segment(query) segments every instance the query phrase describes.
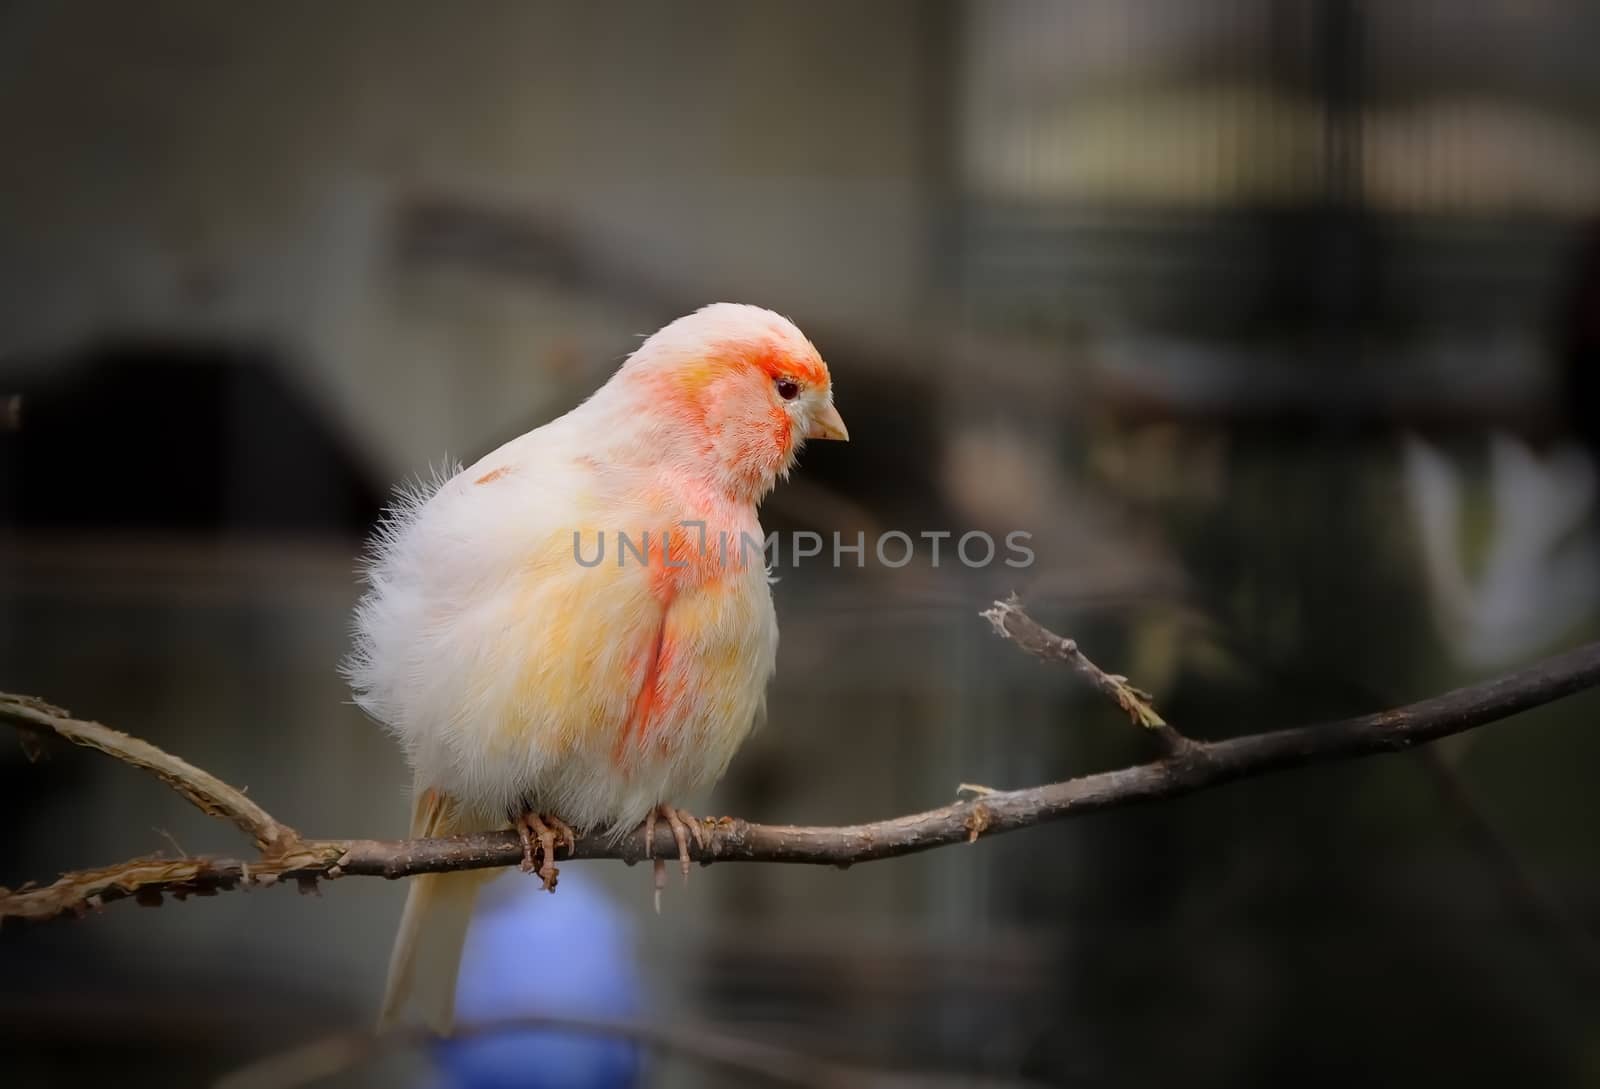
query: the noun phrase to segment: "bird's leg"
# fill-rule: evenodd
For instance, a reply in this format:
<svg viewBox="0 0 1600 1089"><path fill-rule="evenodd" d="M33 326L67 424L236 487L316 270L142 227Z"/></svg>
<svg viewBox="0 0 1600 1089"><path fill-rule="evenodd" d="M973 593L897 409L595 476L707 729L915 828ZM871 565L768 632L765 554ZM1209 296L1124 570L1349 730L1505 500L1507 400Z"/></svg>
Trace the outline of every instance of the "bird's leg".
<svg viewBox="0 0 1600 1089"><path fill-rule="evenodd" d="M569 856L575 851L577 839L576 833L572 826L560 818L547 814L544 818L546 824L557 833L557 843L564 847L569 851Z"/></svg>
<svg viewBox="0 0 1600 1089"><path fill-rule="evenodd" d="M653 863L653 904L655 913L659 915L661 911L662 892L666 885L666 863L660 859L655 859Z"/></svg>
<svg viewBox="0 0 1600 1089"><path fill-rule="evenodd" d="M692 861L687 842L692 837L697 847L703 850L705 846L704 834L696 817L686 810L662 802L648 814L645 821L645 858L653 858L654 832L658 818L665 820L671 829L676 845L681 871L686 879L690 873Z"/></svg>
<svg viewBox="0 0 1600 1089"><path fill-rule="evenodd" d="M662 802L648 813L644 821L645 858L653 858L654 833L658 819L665 819L672 831L677 848L678 858L683 876L686 881L691 869L692 861L687 842L692 837L698 847L704 849L706 841L698 820L687 811ZM666 869L664 860L654 859L653 868L654 900L656 911L660 911L661 893L666 881Z"/></svg>
<svg viewBox="0 0 1600 1089"><path fill-rule="evenodd" d="M523 873L533 872L534 866L534 841L529 828L522 814L512 818L512 825L519 835L523 852L520 868Z"/></svg>
<svg viewBox="0 0 1600 1089"><path fill-rule="evenodd" d="M538 842L540 859L537 871L546 891L554 892L559 872L554 863L557 842L572 850L575 844L575 834L570 826L559 818L524 810L513 820L524 848L521 868L524 873L534 872L534 843Z"/></svg>

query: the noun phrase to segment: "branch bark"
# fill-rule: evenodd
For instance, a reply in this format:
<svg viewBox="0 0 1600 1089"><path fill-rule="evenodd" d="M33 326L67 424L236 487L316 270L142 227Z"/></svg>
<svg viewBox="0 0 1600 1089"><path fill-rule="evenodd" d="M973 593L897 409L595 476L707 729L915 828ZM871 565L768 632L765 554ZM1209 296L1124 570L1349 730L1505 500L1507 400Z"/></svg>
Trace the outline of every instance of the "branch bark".
<svg viewBox="0 0 1600 1089"><path fill-rule="evenodd" d="M1152 731L1169 754L1177 755L1186 752L1193 744L1160 716L1152 705L1153 696L1131 685L1126 677L1107 673L1091 661L1080 649L1076 641L1047 630L1026 613L1018 596L1014 593L1002 602L998 600L979 614L990 622L998 636L1014 641L1021 650L1044 659L1065 663L1128 714L1134 723Z"/></svg>
<svg viewBox="0 0 1600 1089"><path fill-rule="evenodd" d="M291 847L299 837L293 829L281 823L237 789L189 763L149 743L96 722L73 719L67 711L33 697L0 693L0 716L25 733L24 738L54 735L82 746L94 748L142 770L149 771L208 815L228 820L253 839L262 852L273 852ZM35 745L29 745L30 756L38 753Z"/></svg>
<svg viewBox="0 0 1600 1089"><path fill-rule="evenodd" d="M705 846L690 844L691 855L699 862L778 862L841 866L909 854L1093 812L1174 797L1291 767L1402 750L1480 726L1600 685L1600 643L1592 643L1500 677L1398 708L1341 720L1204 743L1177 734L1165 739L1166 755L1149 763L1025 789L987 791L977 798L894 819L835 828L764 825L728 818L704 821ZM231 787L152 746L24 697L0 696L0 716L29 730L55 732L152 770L207 812L227 816L264 846L258 860L143 858L103 869L70 873L48 886L0 892L0 918L40 919L79 913L128 896L150 904L168 893L180 898L295 879L306 892L320 880L353 875L399 878L425 873L509 866L522 861L521 840L510 830L401 841L301 838ZM1020 632L1083 674L1084 666L1052 640L1071 642L1037 625L1013 599L999 603L1007 636L1032 649ZM618 859L630 864L646 858L644 836L633 833L620 840L594 834L581 837L568 857ZM663 825L656 829L653 856L671 859L677 852L669 829Z"/></svg>

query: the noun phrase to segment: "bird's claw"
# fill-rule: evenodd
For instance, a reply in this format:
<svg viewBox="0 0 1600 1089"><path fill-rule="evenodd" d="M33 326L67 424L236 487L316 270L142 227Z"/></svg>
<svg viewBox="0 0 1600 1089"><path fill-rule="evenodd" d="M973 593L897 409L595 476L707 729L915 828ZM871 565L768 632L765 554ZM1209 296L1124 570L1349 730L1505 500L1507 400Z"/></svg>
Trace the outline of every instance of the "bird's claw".
<svg viewBox="0 0 1600 1089"><path fill-rule="evenodd" d="M658 819L664 819L671 829L676 846L681 871L686 881L691 871L692 859L688 844L691 837L699 849L704 850L706 845L705 835L697 818L685 810L663 803L648 812L644 823L645 857L654 859L654 834ZM655 858L653 867L655 908L659 914L661 893L665 883L665 861Z"/></svg>
<svg viewBox="0 0 1600 1089"><path fill-rule="evenodd" d="M523 857L520 867L524 873L537 872L546 891L554 892L559 872L554 862L557 845L565 846L570 853L575 847L577 837L569 824L557 817L524 811L513 822L522 843ZM535 865L535 842L538 846L539 863Z"/></svg>

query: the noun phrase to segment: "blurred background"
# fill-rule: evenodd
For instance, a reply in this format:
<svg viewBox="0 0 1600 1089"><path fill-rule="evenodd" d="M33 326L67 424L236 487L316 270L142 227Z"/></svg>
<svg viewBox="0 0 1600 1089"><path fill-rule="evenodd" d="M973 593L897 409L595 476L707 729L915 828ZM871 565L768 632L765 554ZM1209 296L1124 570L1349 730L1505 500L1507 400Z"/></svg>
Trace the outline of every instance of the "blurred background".
<svg viewBox="0 0 1600 1089"><path fill-rule="evenodd" d="M1209 739L1374 709L1496 673L1596 634L1600 603L1595 481L1600 425L1600 7L1577 0L932 0L926 3L241 4L0 1L0 683L142 736L213 771L310 835L393 837L405 833L408 779L397 750L351 705L340 678L360 547L393 486L450 456L469 459L575 405L654 327L713 299L767 304L793 317L828 358L853 442L814 448L763 509L767 529L1032 532L1032 568L810 563L774 588L784 637L769 719L698 811L821 825L875 819L947 803L959 781L1019 787L1149 759L1154 747L1098 696L996 640L976 611L1012 588L1106 668L1129 674L1186 731ZM724 865L671 884L658 918L643 869L571 863L554 898L498 884L468 957L463 1004L700 1025L811 1055L968 1085L1600 1085L1600 745L1594 697L1581 697L1416 753L1303 770L850 871ZM0 1056L8 1086L189 1085L333 1030L370 1024L404 893L400 884L349 879L314 897L263 891L0 931ZM239 853L243 844L147 776L61 744L40 764L0 738L0 885L155 851ZM744 1085L686 1060L545 1040L530 1053L389 1055L328 1085Z"/></svg>

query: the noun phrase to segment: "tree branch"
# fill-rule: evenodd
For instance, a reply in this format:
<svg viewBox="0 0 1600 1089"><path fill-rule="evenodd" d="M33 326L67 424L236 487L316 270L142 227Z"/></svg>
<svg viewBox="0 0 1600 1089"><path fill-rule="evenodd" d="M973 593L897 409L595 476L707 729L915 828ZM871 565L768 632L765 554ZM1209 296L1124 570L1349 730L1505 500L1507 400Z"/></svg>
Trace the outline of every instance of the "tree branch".
<svg viewBox="0 0 1600 1089"><path fill-rule="evenodd" d="M1021 790L997 791L918 814L840 828L761 825L730 818L703 822L705 846L690 845L691 856L701 862L783 862L841 866L909 854L1096 811L1173 797L1294 766L1401 750L1478 727L1600 684L1600 643L1592 643L1512 673L1402 707L1333 722L1204 743L1177 735L1162 758L1145 764ZM0 892L0 918L42 918L78 913L127 896L157 903L164 892L181 897L297 879L303 891L314 888L318 879L356 875L401 878L414 874L507 866L522 861L521 840L509 829L449 837L395 841L301 838L224 783L147 744L23 697L0 696L0 716L31 729L52 731L152 770L207 812L227 816L261 842L277 837L258 860L144 858L104 869L69 873L50 886ZM1094 681L1097 669L1050 640L1071 644L1033 622L1014 599L996 603L1007 635L1029 649L1038 644ZM568 857L619 859L630 864L646 857L643 836L582 836ZM668 827L658 826L652 846L655 857L673 857L677 851ZM1107 677L1114 690L1127 682Z"/></svg>
<svg viewBox="0 0 1600 1089"><path fill-rule="evenodd" d="M261 851L270 852L290 847L299 838L293 829L279 822L237 789L206 772L142 740L95 722L72 719L68 712L36 698L0 693L0 716L29 735L54 735L82 746L97 749L135 767L149 771L208 815L231 821L254 840ZM30 756L38 751L30 747Z"/></svg>
<svg viewBox="0 0 1600 1089"><path fill-rule="evenodd" d="M1152 731L1169 754L1178 755L1190 750L1193 743L1164 720L1153 707L1151 695L1131 685L1126 677L1106 673L1083 654L1075 640L1061 636L1041 626L1026 613L1018 596L1014 592L1004 601L996 601L979 615L990 621L1000 638L1012 640L1023 650L1043 659L1064 662L1090 682L1094 688L1114 701L1135 723Z"/></svg>

